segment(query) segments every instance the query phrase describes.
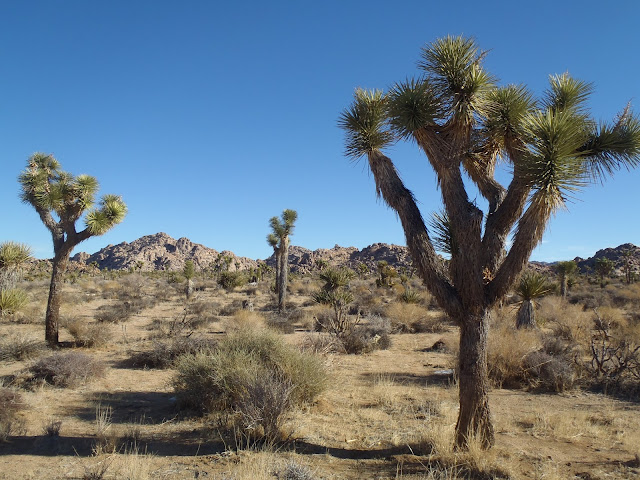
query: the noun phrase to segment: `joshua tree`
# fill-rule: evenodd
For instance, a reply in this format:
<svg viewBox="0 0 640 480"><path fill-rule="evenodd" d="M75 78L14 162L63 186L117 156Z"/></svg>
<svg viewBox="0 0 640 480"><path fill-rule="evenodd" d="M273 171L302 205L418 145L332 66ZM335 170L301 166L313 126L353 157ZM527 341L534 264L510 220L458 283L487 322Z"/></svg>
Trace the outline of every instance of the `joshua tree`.
<svg viewBox="0 0 640 480"><path fill-rule="evenodd" d="M414 265L441 307L460 327L460 351L458 363L460 406L454 445L465 449L471 436L478 438L486 448L495 442L488 399L487 342L490 310L511 288L525 266L531 253L541 240L546 224L553 213L564 206L568 196L593 179L639 164L640 144L640 123L627 107L614 123L598 123L590 117L586 105L592 86L566 74L550 77L550 87L541 100L536 101L524 86L496 87L494 78L481 66L486 53L480 51L472 39L448 36L424 47L418 66L422 75L393 85L388 92L356 90L354 103L341 114L339 125L346 130L346 154L355 159L365 156L375 180L377 194L398 214ZM405 186L392 161L382 151L398 139L412 141L422 150L435 173L448 219L453 249L448 269L439 258L413 195ZM473 181L489 206L485 213L468 197L463 179L463 171ZM495 180L494 171L498 160L508 163L514 177L506 188ZM513 231L510 250L507 240Z"/></svg>
<svg viewBox="0 0 640 480"><path fill-rule="evenodd" d="M94 177L87 175L74 176L61 170L59 162L51 155L36 153L29 158L26 170L21 173L19 179L22 189L21 197L24 202L33 206L39 215L46 228L50 231L53 241L54 256L52 262L52 274L45 321L45 338L49 346L54 347L58 345L58 321L61 298L61 285L70 254L76 245L92 236L102 235L124 219L127 209L120 196L106 195L100 200L98 209L93 207L95 195L98 189L98 182ZM86 213L84 220L85 228L76 232L76 222Z"/></svg>
<svg viewBox="0 0 640 480"><path fill-rule="evenodd" d="M278 309L280 313L285 309L285 304L288 270L289 270L288 261L289 237L293 232L294 226L298 214L295 210L287 209L282 212L281 219L275 216L270 219L270 226L273 232L267 236L267 241L274 249L276 256L276 291L278 295Z"/></svg>
<svg viewBox="0 0 640 480"><path fill-rule="evenodd" d="M537 327L535 316L535 308L534 301L538 298L540 298L553 290L553 286L549 283L544 275L532 271L528 271L523 274L515 289L516 293L520 296L522 300L516 316L516 328L533 328Z"/></svg>
<svg viewBox="0 0 640 480"><path fill-rule="evenodd" d="M574 275L577 270L577 265L575 261L561 261L556 266L556 270L560 278L560 293L563 298L565 298L568 290L568 282L572 275Z"/></svg>
<svg viewBox="0 0 640 480"><path fill-rule="evenodd" d="M632 264L633 254L632 250L628 249L623 253L624 263L623 270L624 268L625 283L629 284L633 283L635 275L632 269Z"/></svg>
<svg viewBox="0 0 640 480"><path fill-rule="evenodd" d="M317 303L331 306L334 311L334 318L330 321L328 325L322 325L326 330L340 338L350 333L357 322L350 321L347 315L346 307L352 302L354 298L352 293L345 289L351 280L355 277L355 273L351 270L347 268L336 269L334 268L326 268L320 274L320 279L326 283L321 290L313 294L313 298Z"/></svg>
<svg viewBox="0 0 640 480"><path fill-rule="evenodd" d="M187 300L190 299L193 293L193 278L195 274L195 268L193 260L186 260L183 270L183 274L187 282L185 291Z"/></svg>
<svg viewBox="0 0 640 480"><path fill-rule="evenodd" d="M614 262L605 257L596 259L595 264L595 269L596 273L600 279L600 285L602 289L606 286L606 278L613 272L614 268Z"/></svg>

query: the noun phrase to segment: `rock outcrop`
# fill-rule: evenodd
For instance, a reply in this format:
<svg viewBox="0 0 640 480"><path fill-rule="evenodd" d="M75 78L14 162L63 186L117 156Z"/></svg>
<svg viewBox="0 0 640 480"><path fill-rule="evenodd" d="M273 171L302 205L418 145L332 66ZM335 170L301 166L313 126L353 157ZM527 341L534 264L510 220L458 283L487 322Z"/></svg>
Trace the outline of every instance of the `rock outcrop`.
<svg viewBox="0 0 640 480"><path fill-rule="evenodd" d="M187 260L192 260L197 270L211 267L220 254L231 258L229 270L245 270L256 267L257 261L248 258L236 256L233 252L227 251L220 252L202 245L194 243L184 237L177 240L162 232L152 235L144 236L130 243L124 242L117 245L110 245L91 255L82 252L73 256L71 260L89 265L95 261L100 269L109 269L118 270L134 268L144 271L157 270L181 270Z"/></svg>

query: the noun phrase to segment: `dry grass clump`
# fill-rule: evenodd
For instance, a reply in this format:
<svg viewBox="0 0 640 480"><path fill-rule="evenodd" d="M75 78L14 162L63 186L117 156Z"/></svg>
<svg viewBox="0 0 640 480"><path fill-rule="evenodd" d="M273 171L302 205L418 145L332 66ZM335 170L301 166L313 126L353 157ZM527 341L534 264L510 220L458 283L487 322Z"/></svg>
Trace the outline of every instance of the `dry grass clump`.
<svg viewBox="0 0 640 480"><path fill-rule="evenodd" d="M21 394L11 389L0 386L0 442L5 442L13 434L23 429L23 422L18 413L25 409Z"/></svg>
<svg viewBox="0 0 640 480"><path fill-rule="evenodd" d="M573 387L578 379L574 357L574 345L553 335L548 337L543 331L516 329L511 307L506 307L495 312L492 332L489 338L488 357L489 378L497 387L516 388L526 387L539 390L561 392ZM572 334L571 330L567 330L568 334Z"/></svg>
<svg viewBox="0 0 640 480"><path fill-rule="evenodd" d="M234 312L230 318L225 319L225 325L228 332L252 330L258 328L264 328L266 325L266 318L259 312L241 309Z"/></svg>
<svg viewBox="0 0 640 480"><path fill-rule="evenodd" d="M74 339L76 346L88 348L101 347L109 343L113 336L110 326L102 323L89 323L84 320L71 318L67 320L64 326Z"/></svg>
<svg viewBox="0 0 640 480"><path fill-rule="evenodd" d="M391 321L391 331L395 333L440 333L448 330L450 326L450 322L440 313L431 312L426 307L419 303L394 302L386 305L383 315Z"/></svg>
<svg viewBox="0 0 640 480"><path fill-rule="evenodd" d="M194 355L198 353L209 353L215 349L216 342L212 340L194 336L184 337L180 336L175 338L160 340L154 340L152 344L152 349L148 351L136 352L131 355L131 361L134 367L143 368L155 368L160 369L171 368L177 358L183 355Z"/></svg>
<svg viewBox="0 0 640 480"><path fill-rule="evenodd" d="M34 339L30 334L13 334L2 338L0 341L0 361L19 361L35 357L44 349L44 345L42 341Z"/></svg>
<svg viewBox="0 0 640 480"><path fill-rule="evenodd" d="M39 360L28 369L31 376L31 382L41 381L59 387L74 387L95 378L104 376L105 372L105 367L103 363L88 355L78 352L70 352L66 353L55 353Z"/></svg>

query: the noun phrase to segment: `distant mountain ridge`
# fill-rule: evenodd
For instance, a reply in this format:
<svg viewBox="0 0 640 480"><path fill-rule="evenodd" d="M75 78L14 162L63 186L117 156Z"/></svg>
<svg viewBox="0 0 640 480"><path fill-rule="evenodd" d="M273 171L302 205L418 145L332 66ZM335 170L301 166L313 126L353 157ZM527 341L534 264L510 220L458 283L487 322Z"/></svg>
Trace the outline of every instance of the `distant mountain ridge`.
<svg viewBox="0 0 640 480"><path fill-rule="evenodd" d="M165 233L161 232L156 234L144 236L130 243L124 242L117 245L110 245L91 255L83 252L74 255L71 260L77 263L79 267L96 262L101 269L106 268L116 270L139 268L144 271L155 270L181 270L187 260L193 261L197 269L209 268L220 255L231 257L230 270L246 270L257 267L259 261L245 257L239 257L229 250L220 251L192 242L186 238L174 239ZM289 250L289 262L292 272L305 273L318 269L321 264L354 268L361 263L374 270L378 262L383 260L396 268L411 268L412 262L407 247L382 243L375 243L360 250L355 247L343 247L336 245L332 248L311 250L298 246L291 246ZM640 272L640 248L630 243L613 248L607 248L597 251L595 256L585 259L576 256L575 260L581 271L585 272L593 269L596 259L605 257L613 261L616 269L621 270L627 260L627 251L634 271ZM542 262L530 262L533 268L541 270L551 269L553 264ZM273 255L265 260L268 265L275 265L275 259Z"/></svg>

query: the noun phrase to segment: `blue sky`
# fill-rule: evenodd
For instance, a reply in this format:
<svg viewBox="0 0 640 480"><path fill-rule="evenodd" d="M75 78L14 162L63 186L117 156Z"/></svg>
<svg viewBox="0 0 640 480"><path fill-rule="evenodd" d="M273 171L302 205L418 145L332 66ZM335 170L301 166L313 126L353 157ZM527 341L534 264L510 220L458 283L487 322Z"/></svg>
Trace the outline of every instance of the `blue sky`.
<svg viewBox="0 0 640 480"><path fill-rule="evenodd" d="M545 1L529 2L330 1L121 1L97 2L62 0L0 3L0 166L1 241L14 240L30 244L38 258L52 255L51 237L32 208L19 202L17 177L34 151L53 153L67 172L93 174L101 183L101 192L122 195L130 210L124 222L105 235L88 240L75 249L92 253L103 247L160 232L252 258L266 258L272 251L265 241L269 218L290 207L300 214L291 243L313 249L337 245L363 247L376 242L404 244L403 231L393 212L376 199L373 182L364 162L354 164L344 157L343 132L337 128L337 116L350 102L355 87L384 88L415 73L421 46L447 34L473 36L488 55L484 65L504 83L525 83L538 95L546 88L548 75L565 71L596 86L590 106L595 119L609 120L631 100L640 113L640 27L640 2ZM640 246L640 224L637 211L640 168L584 190L578 200L554 218L532 259L549 261L592 255L598 249L630 242ZM420 202L425 217L441 206L435 180L424 157L411 145L398 145L387 152Z"/></svg>

